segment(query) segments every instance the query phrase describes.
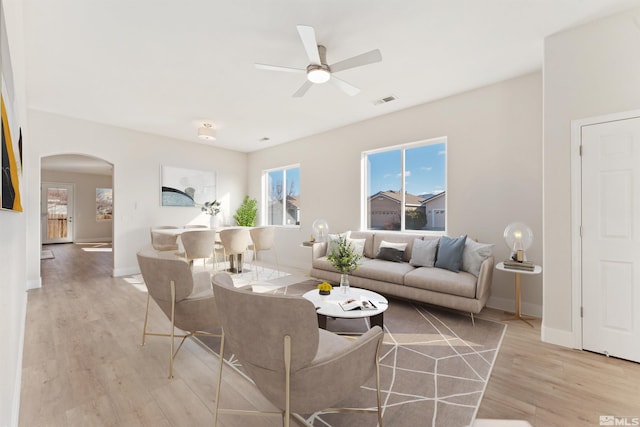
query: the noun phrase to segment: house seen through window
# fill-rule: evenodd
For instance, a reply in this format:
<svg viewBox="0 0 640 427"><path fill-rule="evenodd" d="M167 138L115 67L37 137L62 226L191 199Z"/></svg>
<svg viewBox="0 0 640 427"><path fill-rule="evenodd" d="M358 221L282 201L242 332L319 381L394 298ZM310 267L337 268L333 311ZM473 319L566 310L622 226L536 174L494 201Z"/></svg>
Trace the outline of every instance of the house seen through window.
<svg viewBox="0 0 640 427"><path fill-rule="evenodd" d="M300 167L296 165L264 171L263 174L264 195L263 200L264 206L265 220L268 225L283 225L294 226L300 224Z"/></svg>
<svg viewBox="0 0 640 427"><path fill-rule="evenodd" d="M446 137L432 140L392 147L363 153L365 187L366 229L395 230L419 230L446 231Z"/></svg>

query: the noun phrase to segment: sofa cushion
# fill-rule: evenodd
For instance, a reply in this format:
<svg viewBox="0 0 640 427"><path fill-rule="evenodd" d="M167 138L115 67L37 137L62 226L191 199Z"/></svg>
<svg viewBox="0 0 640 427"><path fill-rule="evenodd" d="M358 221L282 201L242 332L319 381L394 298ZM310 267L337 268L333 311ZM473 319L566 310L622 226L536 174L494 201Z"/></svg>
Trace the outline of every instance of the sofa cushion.
<svg viewBox="0 0 640 427"><path fill-rule="evenodd" d="M428 240L414 239L411 259L410 260L410 264L415 267L434 267L434 266L439 239L430 239Z"/></svg>
<svg viewBox="0 0 640 427"><path fill-rule="evenodd" d="M435 263L435 267L446 269L457 273L460 269L462 262L462 257L467 235L457 238L452 238L445 236L441 236Z"/></svg>
<svg viewBox="0 0 640 427"><path fill-rule="evenodd" d="M378 259L366 259L359 268L352 273L352 275L384 282L388 282L399 285L403 284L403 277L409 272L415 269L407 263L403 262L396 263Z"/></svg>
<svg viewBox="0 0 640 427"><path fill-rule="evenodd" d="M443 293L471 298L475 298L477 278L471 274L463 271L456 273L445 269L437 268L420 267L406 274L404 278L404 284L407 286Z"/></svg>
<svg viewBox="0 0 640 427"><path fill-rule="evenodd" d="M462 258L462 264L461 268L462 270L472 274L477 277L479 274L482 263L490 256L491 256L494 245L492 244L484 244L478 243L471 239L467 239L465 245Z"/></svg>

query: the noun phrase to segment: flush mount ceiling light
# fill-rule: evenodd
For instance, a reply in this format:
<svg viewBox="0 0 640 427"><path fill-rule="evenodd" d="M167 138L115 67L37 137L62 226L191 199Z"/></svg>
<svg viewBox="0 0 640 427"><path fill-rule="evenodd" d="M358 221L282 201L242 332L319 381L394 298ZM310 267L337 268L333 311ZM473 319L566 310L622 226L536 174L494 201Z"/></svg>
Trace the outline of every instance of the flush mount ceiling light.
<svg viewBox="0 0 640 427"><path fill-rule="evenodd" d="M208 123L203 123L203 125L202 126L198 128L198 132L197 134L199 138L205 140L209 141L213 141L216 140L216 132L212 124Z"/></svg>

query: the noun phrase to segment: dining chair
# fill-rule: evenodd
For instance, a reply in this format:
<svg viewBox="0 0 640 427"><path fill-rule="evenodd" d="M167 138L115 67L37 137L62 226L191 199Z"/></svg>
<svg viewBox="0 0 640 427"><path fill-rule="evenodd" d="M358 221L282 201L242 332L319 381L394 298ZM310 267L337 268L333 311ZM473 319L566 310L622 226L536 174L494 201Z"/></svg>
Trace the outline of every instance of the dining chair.
<svg viewBox="0 0 640 427"><path fill-rule="evenodd" d="M176 226L154 226L150 228L151 242L155 250L162 251L178 250L178 245L177 241L178 237L178 233L170 233L160 231L162 230L173 230L179 228Z"/></svg>
<svg viewBox="0 0 640 427"><path fill-rule="evenodd" d="M192 266L195 259L203 259L203 269L206 270L206 262L210 257L214 262L214 269L217 264L217 259L215 251L217 230L208 229L186 230L180 236L185 253L185 257Z"/></svg>
<svg viewBox="0 0 640 427"><path fill-rule="evenodd" d="M291 416L305 425L310 426L300 414L309 414L325 409L332 412L367 412L376 413L378 426L382 425L379 361L383 332L379 326L375 326L364 334L352 340L319 328L315 307L310 301L298 296L257 293L234 287L232 279L227 273L217 273L212 279L220 320L228 345L246 373L260 391L279 411L275 412L223 409L219 408L222 371L222 362L219 366L217 382L217 397L214 412L214 427L220 414L275 415L282 417L284 426L289 427ZM334 405L348 398L375 375L376 380L375 391L377 399L376 409L335 408Z"/></svg>
<svg viewBox="0 0 640 427"><path fill-rule="evenodd" d="M253 256L256 273L256 278L258 278L258 273L257 258L258 252L263 251L271 250L273 253L278 274L280 273L279 265L275 248L275 227L271 226L267 226L263 227L258 227L250 229L250 235L252 243L249 246L249 250L253 252Z"/></svg>
<svg viewBox="0 0 640 427"><path fill-rule="evenodd" d="M183 259L178 258L172 259L158 257L142 251L137 253L137 258L144 282L148 290L142 337L143 347L147 336L170 337L169 365L169 378L173 378L173 364L176 356L187 338L197 336L216 336L221 338L221 352L224 346L224 335L208 332L220 327L217 307L211 283L211 276L209 272L200 272L193 274L187 262ZM171 322L170 331L161 333L148 331L149 302L152 298ZM183 338L175 351L174 350L175 338ZM185 333L176 333L176 328L181 330Z"/></svg>
<svg viewBox="0 0 640 427"><path fill-rule="evenodd" d="M249 259L246 255L250 241L250 233L248 228L244 227L237 227L239 228L222 229L219 233L221 243L224 249L224 253L225 259L228 258L230 262L230 270L236 270L232 272L242 273L244 269L242 260L244 257L244 262L248 263Z"/></svg>

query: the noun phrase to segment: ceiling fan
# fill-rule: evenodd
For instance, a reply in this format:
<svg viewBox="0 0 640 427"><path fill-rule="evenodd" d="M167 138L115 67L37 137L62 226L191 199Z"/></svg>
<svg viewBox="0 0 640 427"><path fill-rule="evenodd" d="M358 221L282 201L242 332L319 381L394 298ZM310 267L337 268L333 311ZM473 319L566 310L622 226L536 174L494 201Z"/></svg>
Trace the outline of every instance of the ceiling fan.
<svg viewBox="0 0 640 427"><path fill-rule="evenodd" d="M348 95L353 96L361 91L356 87L336 77L333 73L381 61L382 57L380 51L377 49L328 65L326 59L326 47L317 43L314 29L310 26L298 25L297 29L310 62L310 64L305 69L263 64L256 63L255 67L259 69L275 71L280 71L298 73L306 73L307 80L304 83L293 95L293 97L301 97L315 84L320 84L328 81Z"/></svg>

